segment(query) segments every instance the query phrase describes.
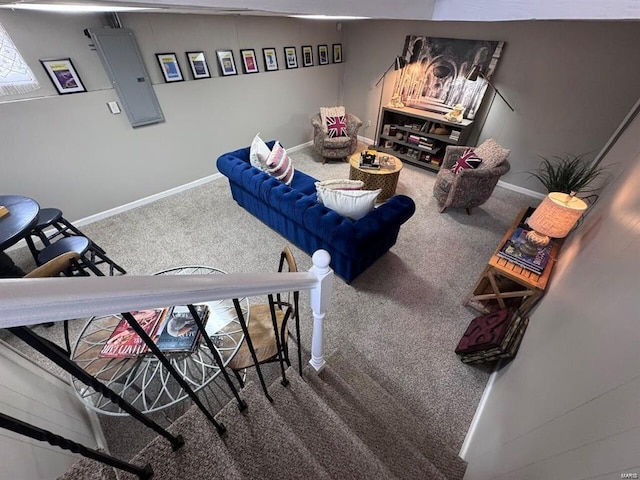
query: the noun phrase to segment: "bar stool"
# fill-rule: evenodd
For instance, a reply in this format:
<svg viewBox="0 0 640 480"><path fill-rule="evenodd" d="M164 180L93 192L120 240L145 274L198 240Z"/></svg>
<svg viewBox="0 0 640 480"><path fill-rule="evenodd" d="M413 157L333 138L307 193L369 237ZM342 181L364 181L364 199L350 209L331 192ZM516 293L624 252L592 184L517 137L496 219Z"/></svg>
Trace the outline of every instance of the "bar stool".
<svg viewBox="0 0 640 480"><path fill-rule="evenodd" d="M75 252L78 256L76 261L80 268L84 267L100 277L105 275L96 265L92 260L91 257L87 258L86 254L90 252L92 246L90 241L87 237L75 235L63 238L47 246L38 253L36 260L37 266L43 266L55 258L70 252ZM74 269L73 265L69 268ZM71 270L69 274L74 273Z"/></svg>
<svg viewBox="0 0 640 480"><path fill-rule="evenodd" d="M60 236L68 237L77 236L89 238L70 222L63 217L62 211L56 208L44 208L39 211L38 218L36 224L25 238L27 244L36 263L38 263L38 257L42 250L52 244L52 240ZM95 265L105 263L109 265L109 275L113 276L116 269L120 274L126 274L125 270L106 255L105 250L94 242L90 240L90 248L89 253L91 262ZM43 249L38 249L35 244L32 237L38 237L43 245ZM47 234L44 230L48 228L53 228L54 232Z"/></svg>

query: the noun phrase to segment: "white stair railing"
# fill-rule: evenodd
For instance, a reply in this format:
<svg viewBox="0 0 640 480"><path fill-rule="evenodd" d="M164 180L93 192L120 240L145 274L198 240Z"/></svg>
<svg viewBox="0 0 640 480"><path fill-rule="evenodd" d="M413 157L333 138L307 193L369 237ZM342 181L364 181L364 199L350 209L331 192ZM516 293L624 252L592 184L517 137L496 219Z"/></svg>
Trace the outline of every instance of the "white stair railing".
<svg viewBox="0 0 640 480"><path fill-rule="evenodd" d="M150 308L161 308L167 305L183 305L201 302L264 295L278 291L309 290L314 321L310 364L318 372L324 367L323 324L330 302L333 279L333 272L329 267L330 257L327 251L317 250L312 257L313 265L309 272L256 274L252 273L218 275L96 276L61 278L0 279L0 328L31 325Z"/></svg>

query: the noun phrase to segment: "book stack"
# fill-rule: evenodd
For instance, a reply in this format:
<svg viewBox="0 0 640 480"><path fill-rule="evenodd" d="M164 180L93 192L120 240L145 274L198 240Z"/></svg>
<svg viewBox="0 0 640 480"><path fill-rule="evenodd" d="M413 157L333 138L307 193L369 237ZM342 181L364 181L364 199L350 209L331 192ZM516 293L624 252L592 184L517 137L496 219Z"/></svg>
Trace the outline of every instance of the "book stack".
<svg viewBox="0 0 640 480"><path fill-rule="evenodd" d="M417 145L420 143L420 140L422 137L413 134L409 134L407 138L407 142L412 144Z"/></svg>
<svg viewBox="0 0 640 480"><path fill-rule="evenodd" d="M526 242L526 236L529 231L520 225L514 232L511 237L502 247L497 253L498 256L537 274L542 274L549 260L551 247L551 244L541 248L533 256L522 252L521 246Z"/></svg>
<svg viewBox="0 0 640 480"><path fill-rule="evenodd" d="M201 335L189 310L186 306L177 306L160 309L135 311L130 312L136 321L163 352L193 352L196 348ZM100 352L99 356L105 358L130 358L149 353L149 348L130 326L123 317L118 323ZM209 315L209 309L207 305L193 305L205 325Z"/></svg>
<svg viewBox="0 0 640 480"><path fill-rule="evenodd" d="M449 137L449 139L453 140L458 141L461 133L461 131L453 129L450 134Z"/></svg>
<svg viewBox="0 0 640 480"><path fill-rule="evenodd" d="M433 149L435 145L435 141L433 139L425 137L421 137L419 141L419 146L425 148L429 149Z"/></svg>
<svg viewBox="0 0 640 480"><path fill-rule="evenodd" d="M499 310L489 314L473 319L456 348L455 353L459 355L461 362L468 364L475 364L493 361L503 358L512 358L516 354L528 324L528 317L522 316L518 310Z"/></svg>

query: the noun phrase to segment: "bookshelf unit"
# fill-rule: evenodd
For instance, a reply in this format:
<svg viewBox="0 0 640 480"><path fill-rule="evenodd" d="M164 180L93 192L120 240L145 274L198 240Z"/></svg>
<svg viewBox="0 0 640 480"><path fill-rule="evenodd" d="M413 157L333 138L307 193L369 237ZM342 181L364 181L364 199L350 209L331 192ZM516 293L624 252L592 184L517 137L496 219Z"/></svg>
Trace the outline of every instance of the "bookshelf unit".
<svg viewBox="0 0 640 480"><path fill-rule="evenodd" d="M465 145L473 124L472 120L464 120L460 123L456 123L445 120L443 115L409 107L399 108L383 107L379 124L380 129L377 133L377 151L394 155L404 162L437 172L440 166L446 145ZM428 133L433 128L439 126L448 130L447 134Z"/></svg>

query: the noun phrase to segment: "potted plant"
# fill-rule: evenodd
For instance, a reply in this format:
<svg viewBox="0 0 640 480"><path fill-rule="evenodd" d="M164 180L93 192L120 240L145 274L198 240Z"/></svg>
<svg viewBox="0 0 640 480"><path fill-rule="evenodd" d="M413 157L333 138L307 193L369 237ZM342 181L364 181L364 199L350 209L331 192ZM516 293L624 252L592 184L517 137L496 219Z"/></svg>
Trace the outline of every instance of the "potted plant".
<svg viewBox="0 0 640 480"><path fill-rule="evenodd" d="M548 192L560 192L568 194L577 193L587 194L586 198L593 197L598 198L594 193L597 189L588 187L595 180L603 174L606 167L590 163L586 158L586 154L566 154L562 156L552 156L548 157L540 156L542 162L539 168L529 173L544 185Z"/></svg>

